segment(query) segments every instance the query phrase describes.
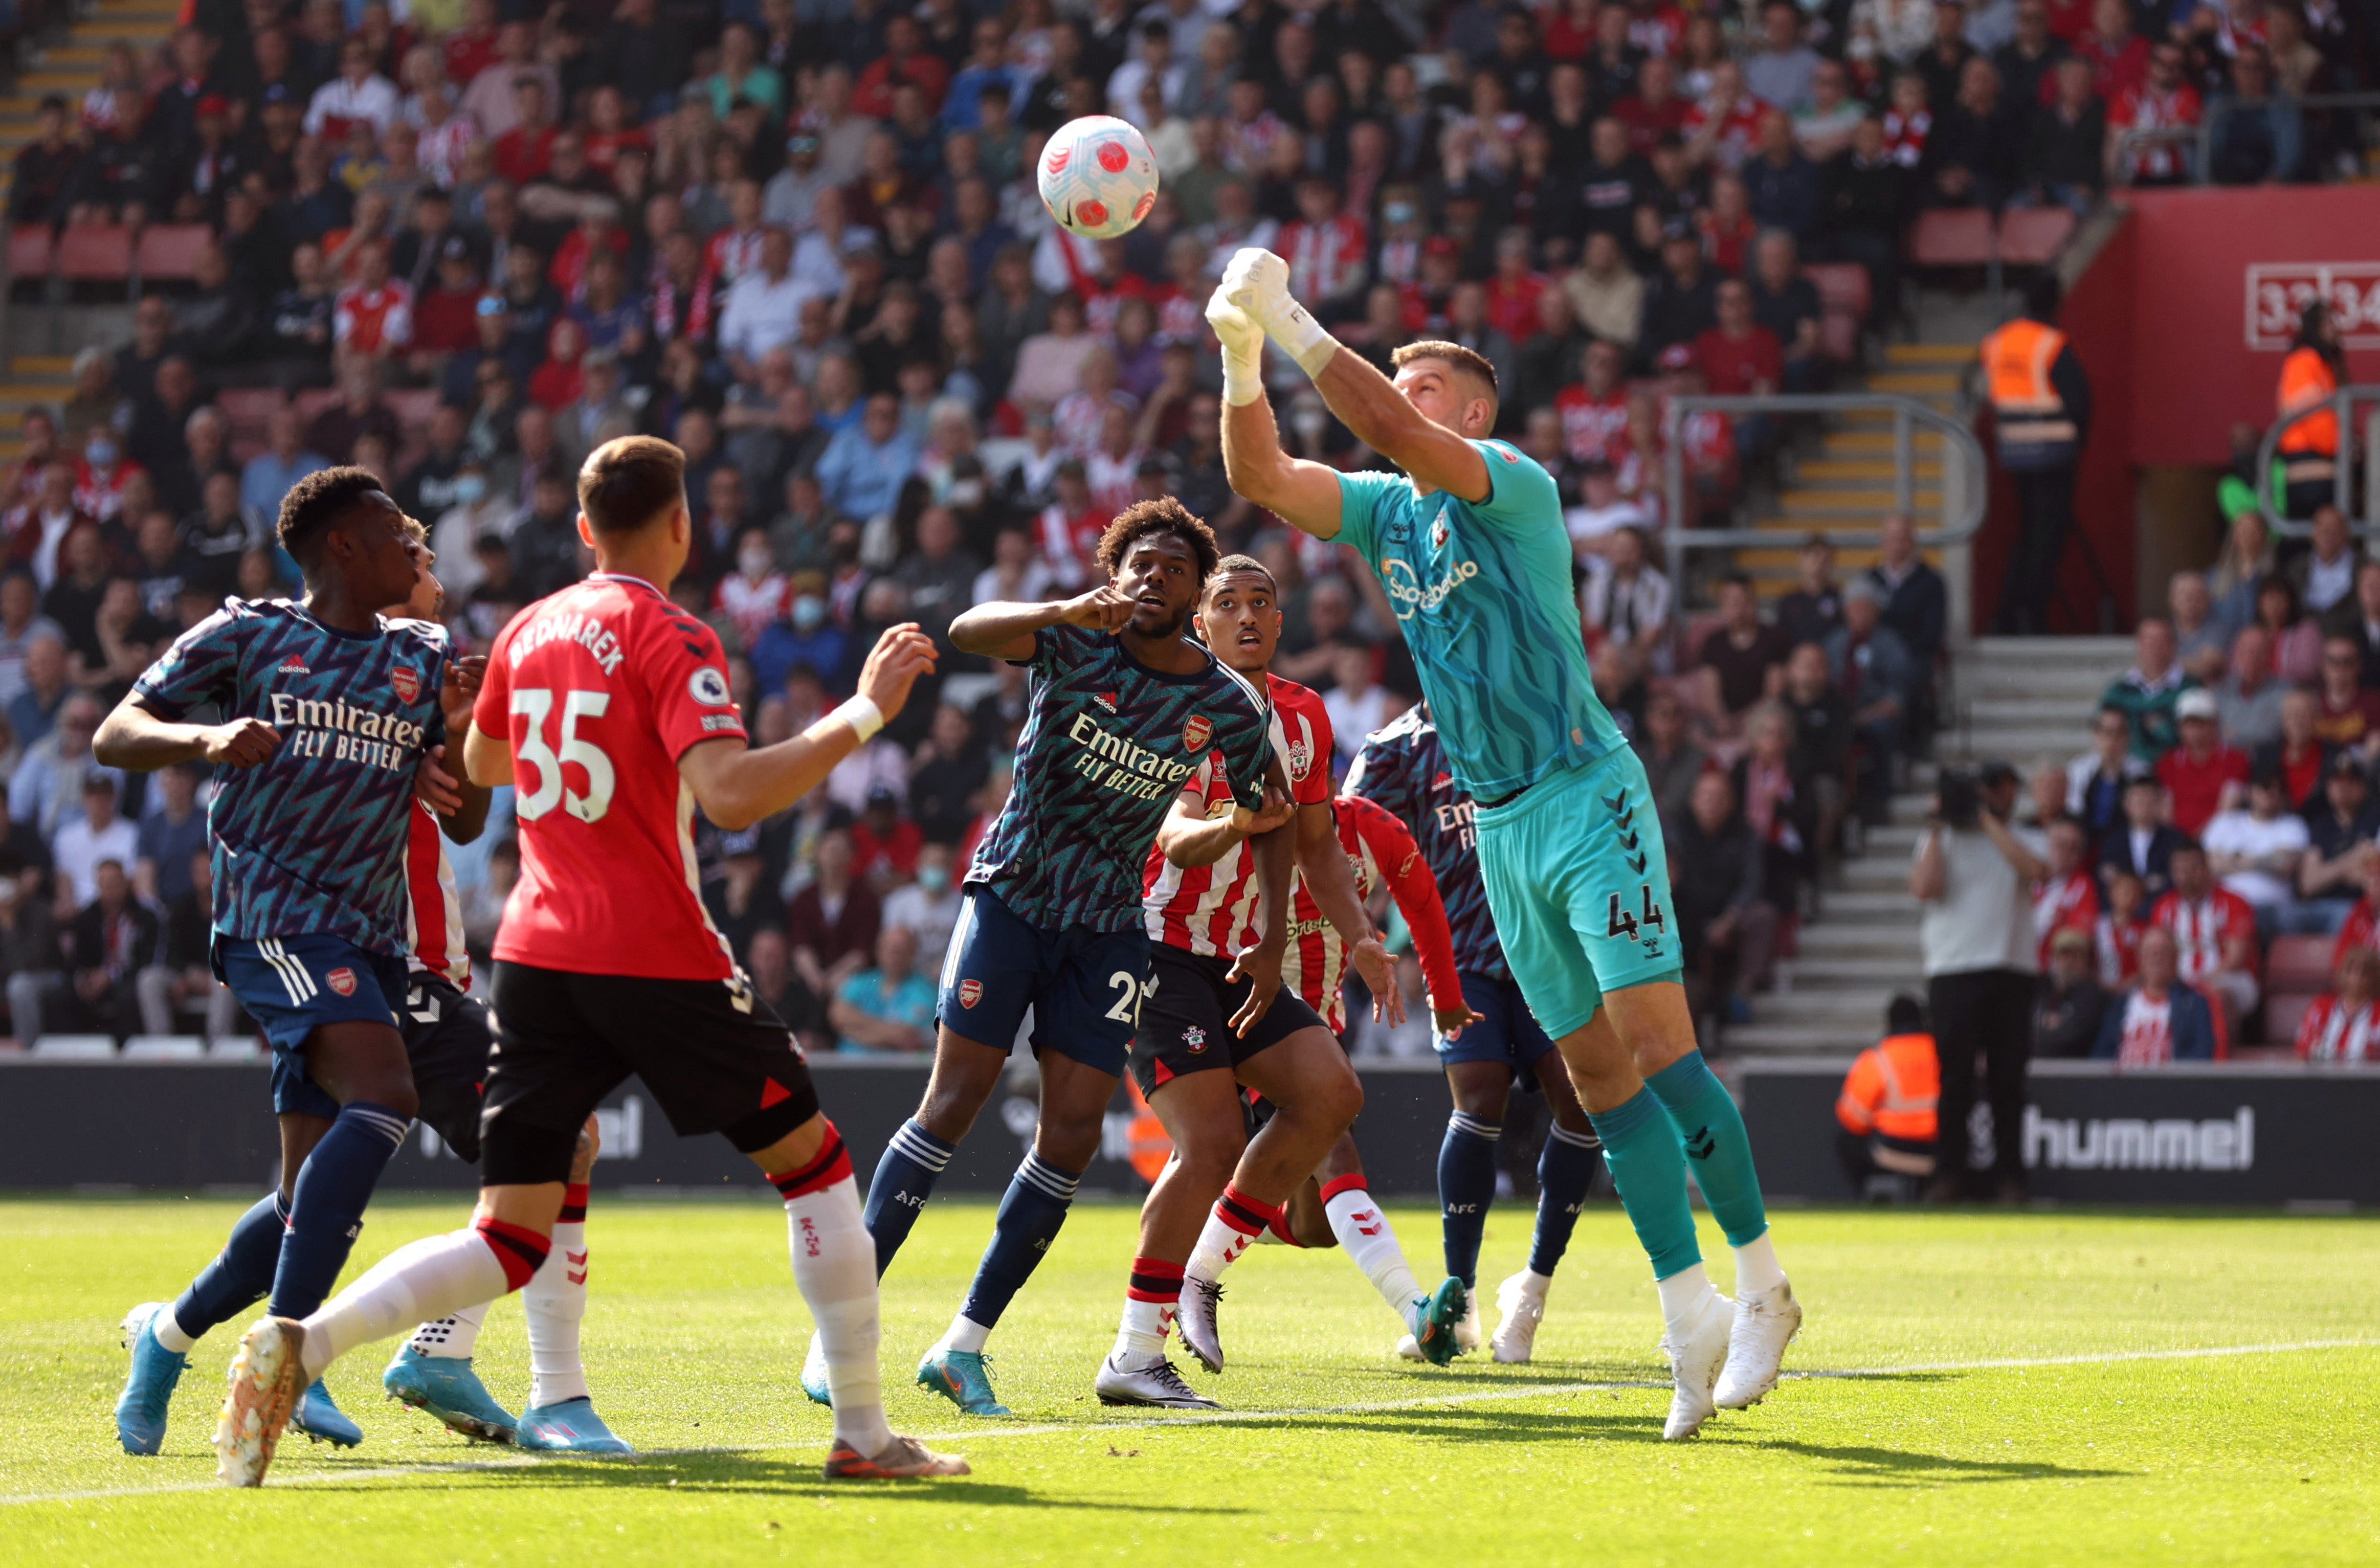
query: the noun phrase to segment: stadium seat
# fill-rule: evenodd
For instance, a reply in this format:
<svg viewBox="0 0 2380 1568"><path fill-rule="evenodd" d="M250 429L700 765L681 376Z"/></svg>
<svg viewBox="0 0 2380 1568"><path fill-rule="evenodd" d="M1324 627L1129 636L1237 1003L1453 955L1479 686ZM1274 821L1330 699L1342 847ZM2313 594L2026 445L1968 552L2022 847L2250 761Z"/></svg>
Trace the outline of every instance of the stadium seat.
<svg viewBox="0 0 2380 1568"><path fill-rule="evenodd" d="M2330 988L2332 967L2330 960L2335 944L2335 938L2311 935L2287 935L2275 938L2266 959L2266 984L2270 992L2317 994Z"/></svg>
<svg viewBox="0 0 2380 1568"><path fill-rule="evenodd" d="M137 272L143 283L188 281L194 276L196 258L211 242L212 231L206 225L152 225L140 231L135 259Z"/></svg>
<svg viewBox="0 0 2380 1568"><path fill-rule="evenodd" d="M54 233L47 225L21 225L13 228L10 234L7 262L11 278L19 281L46 277L50 272L54 249Z"/></svg>
<svg viewBox="0 0 2380 1568"><path fill-rule="evenodd" d="M1907 259L1918 268L1985 266L1993 260L1995 246L1993 215L1987 208L1932 209L1922 213L1908 234Z"/></svg>
<svg viewBox="0 0 2380 1568"><path fill-rule="evenodd" d="M1871 306L1870 278L1864 267L1852 263L1828 263L1804 266L1802 273L1816 287L1822 305L1820 347L1826 358L1840 364L1856 364L1861 357L1861 331Z"/></svg>
<svg viewBox="0 0 2380 1568"><path fill-rule="evenodd" d="M128 1037L122 1053L122 1059L128 1062L184 1062L202 1060L206 1053L205 1041L199 1036L174 1035L144 1036Z"/></svg>
<svg viewBox="0 0 2380 1568"><path fill-rule="evenodd" d="M56 270L61 276L72 280L116 280L126 278L131 270L133 256L133 230L124 225L70 225L60 231L55 255Z"/></svg>
<svg viewBox="0 0 2380 1568"><path fill-rule="evenodd" d="M227 388L217 395L216 407L229 425L228 438L235 446L249 442L261 450L268 442L270 418L285 405L285 397L278 388Z"/></svg>
<svg viewBox="0 0 2380 1568"><path fill-rule="evenodd" d="M438 389L432 387L398 389L384 393L382 400L397 417L410 444L421 436L440 399Z"/></svg>
<svg viewBox="0 0 2380 1568"><path fill-rule="evenodd" d="M216 1039L209 1050L209 1060L219 1062L258 1063L264 1060L265 1052L261 1042L253 1036L237 1036Z"/></svg>
<svg viewBox="0 0 2380 1568"><path fill-rule="evenodd" d="M331 405L339 400L341 394L336 388L311 388L297 393L293 402L301 428L307 427Z"/></svg>
<svg viewBox="0 0 2380 1568"><path fill-rule="evenodd" d="M2072 235L2079 223L2074 213L2064 206L2011 208L2002 215L1998 228L1998 242L2002 261L2009 265L2045 265L2053 261Z"/></svg>
<svg viewBox="0 0 2380 1568"><path fill-rule="evenodd" d="M2292 1048L2301 1022L2314 1000L2313 996L2302 993L2270 995L2265 1003L2265 1037L2274 1047Z"/></svg>
<svg viewBox="0 0 2380 1568"><path fill-rule="evenodd" d="M30 1054L37 1059L58 1061L88 1061L115 1060L116 1055L115 1042L111 1036L101 1034L45 1034L35 1042Z"/></svg>

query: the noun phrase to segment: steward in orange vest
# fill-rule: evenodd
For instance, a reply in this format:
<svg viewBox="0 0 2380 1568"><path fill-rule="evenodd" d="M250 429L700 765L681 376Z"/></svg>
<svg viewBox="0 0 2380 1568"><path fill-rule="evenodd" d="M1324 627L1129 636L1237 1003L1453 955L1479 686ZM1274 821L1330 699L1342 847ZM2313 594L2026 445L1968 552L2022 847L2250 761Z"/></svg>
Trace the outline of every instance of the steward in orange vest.
<svg viewBox="0 0 2380 1568"><path fill-rule="evenodd" d="M2295 344L2283 361L2277 394L2277 416L2285 417L2303 409L2321 409L2283 428L2276 443L2285 488L2285 509L2291 517L2303 517L2335 497L2340 432L2337 412L2325 407L2345 378L2345 363L2337 323L2326 301L2315 300L2304 306Z"/></svg>
<svg viewBox="0 0 2380 1568"><path fill-rule="evenodd" d="M2053 323L2061 298L2057 278L2045 273L2028 284L2025 313L1985 336L1978 347L1982 383L1996 415L1998 465L2016 482L2022 527L1993 619L1994 632L2026 635L2041 633L2072 519L2075 476L2092 410L2091 385L2069 341Z"/></svg>
<svg viewBox="0 0 2380 1568"><path fill-rule="evenodd" d="M1847 1076L1835 1107L1841 1130L1838 1147L1843 1168L1855 1193L1864 1192L1869 1178L1882 1173L1923 1180L1934 1173L1939 1076L1936 1042L1925 1027L1923 1008L1912 996L1896 997L1888 1009L1888 1036L1860 1054Z"/></svg>

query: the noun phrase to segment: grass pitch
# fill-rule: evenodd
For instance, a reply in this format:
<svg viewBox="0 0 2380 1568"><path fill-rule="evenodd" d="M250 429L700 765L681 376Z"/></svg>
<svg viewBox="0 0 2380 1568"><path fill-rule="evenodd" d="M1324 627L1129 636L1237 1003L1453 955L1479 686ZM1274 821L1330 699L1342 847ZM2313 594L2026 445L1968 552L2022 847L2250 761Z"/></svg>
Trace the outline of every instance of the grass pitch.
<svg viewBox="0 0 2380 1568"><path fill-rule="evenodd" d="M1718 1416L1695 1442L1663 1445L1658 1314L1641 1255L1616 1209L1591 1209L1557 1282L1534 1366L1493 1367L1479 1354L1442 1372L1393 1361L1391 1317L1341 1255L1259 1248L1233 1270L1223 1312L1228 1373L1192 1379L1236 1408L1227 1418L1134 1417L1099 1405L1087 1385L1114 1332L1134 1218L1129 1207L1084 1204L992 1341L998 1387L1018 1418L976 1423L908 1384L908 1371L953 1311L990 1224L988 1204L937 1201L888 1278L884 1362L894 1425L967 1453L977 1473L964 1481L829 1489L817 1478L830 1427L795 1380L809 1323L788 1275L782 1211L757 1188L742 1202L595 1202L586 1355L599 1409L643 1454L637 1462L554 1460L469 1444L376 1395L389 1345L339 1363L329 1383L368 1438L346 1454L289 1439L263 1492L213 1489L209 1434L234 1336L219 1331L194 1354L160 1458L122 1456L109 1417L125 1366L115 1324L130 1304L172 1295L217 1246L239 1203L160 1200L0 1201L0 1550L11 1563L431 1563L774 1561L891 1564L1085 1562L2372 1562L2380 1557L2380 1226L2356 1219L1785 1211L1776 1234L1810 1319L1788 1367L1865 1375L1792 1380L1756 1410ZM449 1197L375 1205L356 1263L458 1221L465 1206ZM516 1410L528 1384L520 1309L495 1309L478 1348L490 1390ZM1481 1278L1488 1292L1524 1255L1528 1211L1507 1203L1492 1216ZM1435 1214L1392 1210L1410 1256L1434 1271Z"/></svg>

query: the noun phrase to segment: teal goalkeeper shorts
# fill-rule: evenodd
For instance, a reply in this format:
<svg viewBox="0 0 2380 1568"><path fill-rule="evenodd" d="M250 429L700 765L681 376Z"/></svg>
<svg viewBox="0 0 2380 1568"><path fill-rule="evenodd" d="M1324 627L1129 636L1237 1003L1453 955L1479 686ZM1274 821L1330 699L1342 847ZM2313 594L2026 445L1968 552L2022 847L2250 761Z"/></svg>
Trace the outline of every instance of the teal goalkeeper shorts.
<svg viewBox="0 0 2380 1568"><path fill-rule="evenodd" d="M1548 1035L1557 1039L1589 1022L1606 992L1682 977L1682 955L1672 912L1663 836L1645 771L1633 749L1624 746L1583 767L1551 772L1507 803L1476 808L1477 851L1483 881L1505 957L1528 1005Z"/></svg>

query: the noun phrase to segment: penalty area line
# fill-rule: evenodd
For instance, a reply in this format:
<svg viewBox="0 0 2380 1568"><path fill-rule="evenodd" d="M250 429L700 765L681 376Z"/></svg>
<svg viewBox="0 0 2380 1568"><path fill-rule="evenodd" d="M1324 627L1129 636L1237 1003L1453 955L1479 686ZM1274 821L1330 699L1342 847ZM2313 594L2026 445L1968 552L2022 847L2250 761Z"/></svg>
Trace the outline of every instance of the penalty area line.
<svg viewBox="0 0 2380 1568"><path fill-rule="evenodd" d="M1270 1421L1300 1417L1361 1415L1596 1392L1659 1390L1670 1386L1665 1380L1615 1380L1514 1384L1454 1392L1327 1405L1174 1413L1094 1422L977 1427L921 1435L920 1441L975 1443L995 1439L1114 1432ZM2113 1365L2127 1363L2279 1355L2337 1349L2380 1347L2380 1339L2340 1338L2306 1341L1904 1364L1885 1367L1786 1371L1781 1380L1840 1380L1922 1374ZM275 1477L275 1487L372 1481L539 1467L558 1461L601 1462L603 1457L540 1452L480 1460L437 1461L352 1470L327 1469ZM84 1501L227 1489L212 1478L148 1485L0 1495L0 1506ZM641 1450L636 1460L822 1449L832 1439L790 1442Z"/></svg>

